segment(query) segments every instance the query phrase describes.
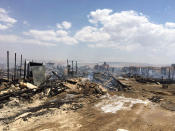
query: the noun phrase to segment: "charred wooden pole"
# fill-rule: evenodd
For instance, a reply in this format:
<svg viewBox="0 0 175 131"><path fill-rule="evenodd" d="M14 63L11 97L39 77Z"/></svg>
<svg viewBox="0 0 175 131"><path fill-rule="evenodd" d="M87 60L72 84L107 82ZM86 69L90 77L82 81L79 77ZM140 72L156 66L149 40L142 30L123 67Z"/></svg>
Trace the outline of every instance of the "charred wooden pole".
<svg viewBox="0 0 175 131"><path fill-rule="evenodd" d="M25 81L26 73L26 61L25 59L24 68L24 79Z"/></svg>
<svg viewBox="0 0 175 131"><path fill-rule="evenodd" d="M20 77L21 79L22 67L22 55L21 53L21 57L20 66Z"/></svg>
<svg viewBox="0 0 175 131"><path fill-rule="evenodd" d="M15 54L15 61L14 74L14 80L16 80L16 52Z"/></svg>
<svg viewBox="0 0 175 131"><path fill-rule="evenodd" d="M9 51L7 51L7 76L9 82Z"/></svg>
<svg viewBox="0 0 175 131"><path fill-rule="evenodd" d="M72 63L72 77L74 73L73 72L73 60Z"/></svg>

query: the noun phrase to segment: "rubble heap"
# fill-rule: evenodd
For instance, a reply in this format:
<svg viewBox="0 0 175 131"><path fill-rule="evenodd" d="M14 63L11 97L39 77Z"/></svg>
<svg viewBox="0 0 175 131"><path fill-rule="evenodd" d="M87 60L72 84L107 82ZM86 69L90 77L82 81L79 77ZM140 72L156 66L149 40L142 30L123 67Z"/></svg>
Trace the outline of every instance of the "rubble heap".
<svg viewBox="0 0 175 131"><path fill-rule="evenodd" d="M77 93L81 93L85 95L103 95L108 91L99 84L92 82L88 81L90 80L79 79L79 80L72 79L64 83L64 86L68 88Z"/></svg>
<svg viewBox="0 0 175 131"><path fill-rule="evenodd" d="M79 100L81 98L88 96L93 96L98 97L106 93L108 91L105 89L100 85L81 78L70 79L64 80L54 79L56 80L50 79L48 78L46 81L39 86L36 86L31 83L22 81L20 82L6 82L1 83L0 88L0 110L4 111L3 107L4 108L6 108L10 110L12 107L18 109L17 113L12 115L2 113L0 120L1 121L6 124L13 122L20 117L24 120L26 120L31 117L36 117L43 114L48 113L51 109L60 108L62 105L67 104L71 105L70 108L72 110L76 110L84 106L83 105ZM32 106L31 108L30 104L34 103L37 101L41 101L36 105L38 106Z"/></svg>
<svg viewBox="0 0 175 131"><path fill-rule="evenodd" d="M111 74L107 73L94 73L93 80L95 82L100 84L104 87L110 90L115 91L125 91L131 89L126 85L125 85L119 81L116 77Z"/></svg>

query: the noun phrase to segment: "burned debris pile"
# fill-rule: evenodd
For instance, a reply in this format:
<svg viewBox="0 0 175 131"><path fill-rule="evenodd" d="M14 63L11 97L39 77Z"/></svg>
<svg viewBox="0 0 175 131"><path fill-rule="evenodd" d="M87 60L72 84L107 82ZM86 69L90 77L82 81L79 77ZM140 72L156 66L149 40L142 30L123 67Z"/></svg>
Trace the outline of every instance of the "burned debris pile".
<svg viewBox="0 0 175 131"><path fill-rule="evenodd" d="M10 98L13 97L17 98L22 99L30 100L34 95L39 94L40 94L40 97L44 97L46 96L51 97L56 95L66 90L73 92L81 93L85 95L92 95L92 94L96 95L100 94L102 95L106 93L106 89L104 89L101 85L88 81L89 80L83 81L84 80L79 78L80 79L57 80L49 80L49 79L41 84L40 86L36 86L28 82L20 82L12 83L14 82L8 83L4 83L4 81L1 85L1 87L3 86L0 93L0 100L1 104L6 102L10 101Z"/></svg>
<svg viewBox="0 0 175 131"><path fill-rule="evenodd" d="M71 91L69 92L77 94L82 94L86 96L91 95L95 95L100 96L98 95L103 95L108 91L100 85L96 83L92 82L91 83L88 79L84 78L80 78L78 79L70 79L63 83L64 86L70 90L67 91Z"/></svg>
<svg viewBox="0 0 175 131"><path fill-rule="evenodd" d="M107 93L107 89L103 88L102 85L91 81L86 78L70 75L70 70L67 75L61 75L53 69L48 73L48 71L42 63L30 62L25 61L25 65L23 70L24 72L23 77L12 79L2 79L0 82L0 110L2 110L0 121L6 124L13 122L20 117L24 120L26 120L31 117L36 117L48 113L52 109L59 108L63 105L66 104L70 105L68 109L72 110L76 110L83 107L83 105L80 101L80 98L88 97L89 99L94 98L90 101L92 101ZM10 112L11 108L17 109L17 113L7 114L8 109ZM37 102L36 101L40 102L34 106L31 107L29 106ZM77 72L76 70L73 74L74 74Z"/></svg>
<svg viewBox="0 0 175 131"><path fill-rule="evenodd" d="M29 82L27 82L27 78L25 81L21 80L20 80L13 82L2 82L0 86L2 87L0 93L0 109L7 108L15 107L16 108L20 108L18 112L18 113L11 115L1 115L0 120L6 124L13 122L20 117L21 118L25 121L26 120L31 117L36 117L42 115L51 111L50 109L60 108L62 105L66 104L70 105L70 107L66 109L75 110L76 110L83 107L83 103L79 102L79 98L83 98L88 96L92 97L92 96L97 98L102 95L103 95L108 91L100 85L89 81L89 80L82 78L69 78L64 80L56 79L50 79L53 77L49 77L38 86L35 85ZM36 102L34 101L45 101L33 107L28 106L31 104ZM26 103L25 105L24 107L24 103ZM22 106L23 104L23 108L21 108Z"/></svg>
<svg viewBox="0 0 175 131"><path fill-rule="evenodd" d="M174 77L175 79L175 64L170 65L172 66L165 66L161 67L157 66L153 67L155 66L134 66L124 67L122 68L123 74L122 74L124 77L135 78L137 82L144 83L152 83L169 84L174 84L175 82Z"/></svg>
<svg viewBox="0 0 175 131"><path fill-rule="evenodd" d="M21 119L24 121L28 120L28 118L41 116L50 112L56 109L61 109L63 105L68 106L63 110L71 110L75 111L83 107L82 99L87 99L87 101L92 102L99 98L102 94L103 95L107 93L107 89L103 88L101 84L96 83L89 80L85 77L79 76L79 72L78 68L77 63L75 69L72 61L72 68L68 62L67 70L63 67L48 67L42 63L27 61L25 60L23 68L20 66L20 73L18 72L16 62L15 63L15 70L7 68L7 73L4 78L0 76L0 120L0 124L9 124L16 121L16 120ZM51 66L54 64L50 63L47 65ZM15 55L15 62L16 60L16 53ZM8 62L7 66L9 64L9 60Z"/></svg>
<svg viewBox="0 0 175 131"><path fill-rule="evenodd" d="M93 77L93 81L102 85L107 89L114 91L125 91L131 89L126 85L125 85L119 81L116 77L109 73L105 73L97 72L99 73L94 73Z"/></svg>
<svg viewBox="0 0 175 131"><path fill-rule="evenodd" d="M154 78L146 78L139 76L140 77L136 76L138 77L133 77L135 78L137 82L144 83L151 83L164 84L171 84L175 83L175 81L170 79L166 79Z"/></svg>

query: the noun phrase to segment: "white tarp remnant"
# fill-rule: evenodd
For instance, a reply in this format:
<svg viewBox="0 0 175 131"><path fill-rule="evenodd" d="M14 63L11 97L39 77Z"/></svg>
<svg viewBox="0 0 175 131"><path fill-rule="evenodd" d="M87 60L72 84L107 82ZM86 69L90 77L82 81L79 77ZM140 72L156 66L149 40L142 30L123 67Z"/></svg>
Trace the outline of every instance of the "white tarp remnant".
<svg viewBox="0 0 175 131"><path fill-rule="evenodd" d="M101 108L102 111L106 113L111 112L111 113L115 113L120 110L130 110L133 106L135 104L144 104L146 105L150 102L147 100L143 101L145 100L143 100L131 98L127 98L123 96L118 96L116 95L112 96L106 95L106 98L104 99L95 106Z"/></svg>
<svg viewBox="0 0 175 131"><path fill-rule="evenodd" d="M129 130L123 129L117 129L117 131L127 131Z"/></svg>

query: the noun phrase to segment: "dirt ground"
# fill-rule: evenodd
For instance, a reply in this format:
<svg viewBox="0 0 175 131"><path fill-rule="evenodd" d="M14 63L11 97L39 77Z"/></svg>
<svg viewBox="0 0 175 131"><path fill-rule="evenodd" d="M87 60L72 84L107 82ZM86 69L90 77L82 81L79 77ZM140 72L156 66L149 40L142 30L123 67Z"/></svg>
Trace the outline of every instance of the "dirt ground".
<svg viewBox="0 0 175 131"><path fill-rule="evenodd" d="M96 130L101 131L116 131L119 129L123 129L131 131L175 131L175 103L175 85L169 85L167 89L163 89L162 85L153 83L139 83L132 79L121 79L120 81L125 84L131 86L131 90L124 92L125 91L117 92L109 92L107 95L99 97L95 96L82 96L79 94L69 94L63 93L58 96L51 99L44 99L36 101L33 103L22 103L24 104L19 106L13 105L10 109L8 104L6 108L0 109L0 116L1 118L14 115L20 111L18 110L24 110L30 107L36 107L40 105L46 101L54 101L55 99L60 100L64 97L64 98L69 99L76 100L76 102L63 104L58 108L42 108L35 113L27 112L19 115L13 121L1 120L0 123L0 130L28 131L92 131ZM158 101L150 101L153 96L159 97Z"/></svg>

